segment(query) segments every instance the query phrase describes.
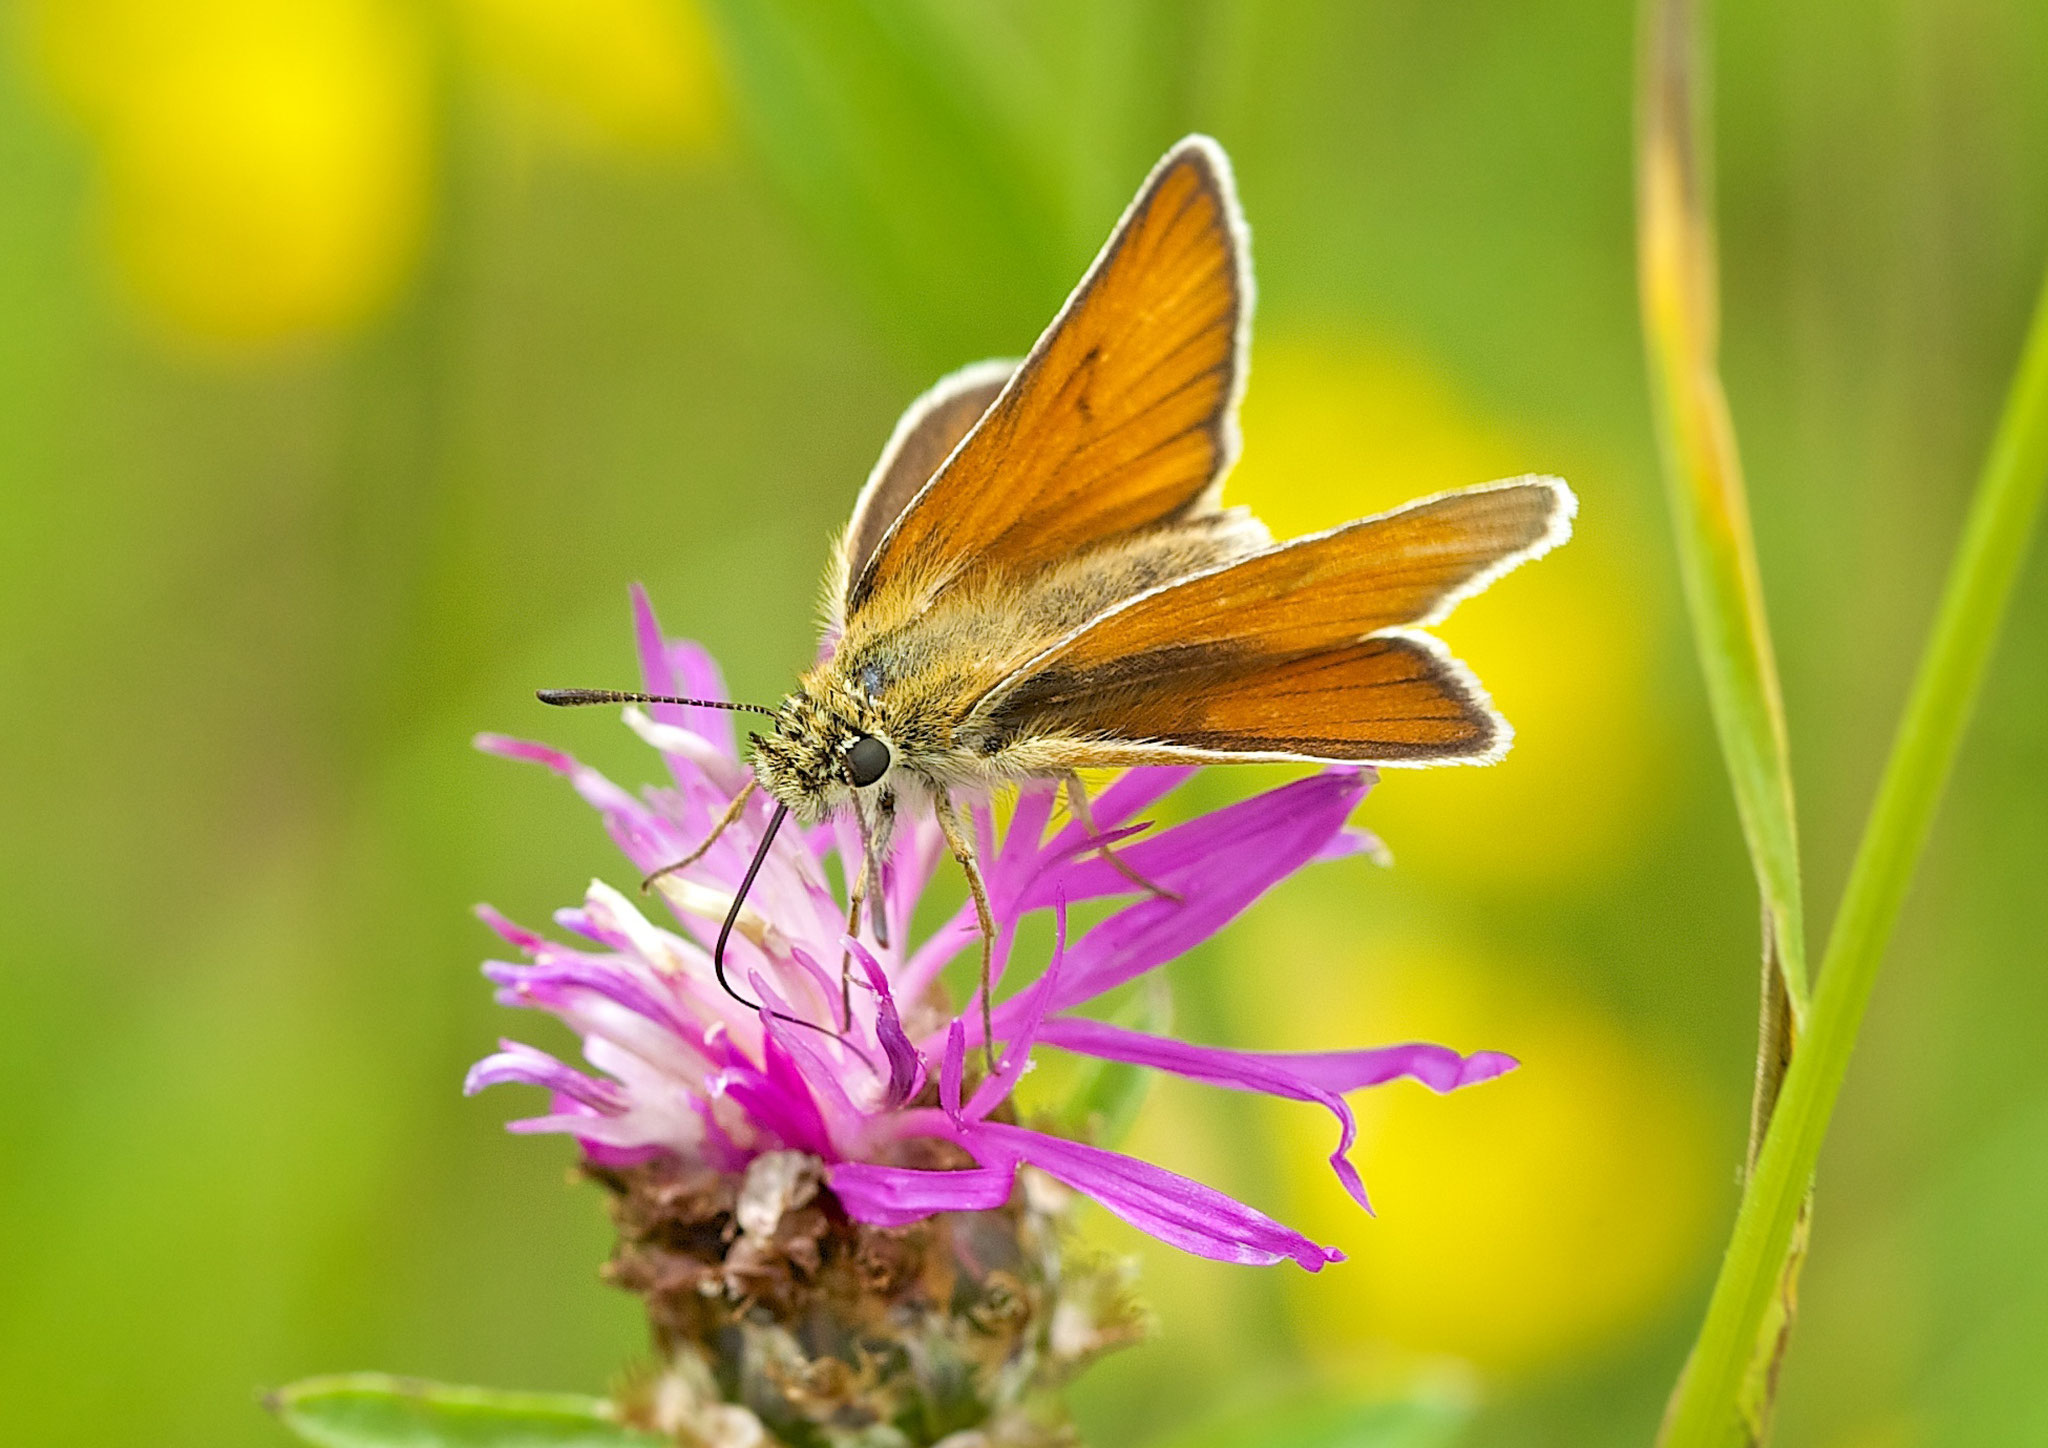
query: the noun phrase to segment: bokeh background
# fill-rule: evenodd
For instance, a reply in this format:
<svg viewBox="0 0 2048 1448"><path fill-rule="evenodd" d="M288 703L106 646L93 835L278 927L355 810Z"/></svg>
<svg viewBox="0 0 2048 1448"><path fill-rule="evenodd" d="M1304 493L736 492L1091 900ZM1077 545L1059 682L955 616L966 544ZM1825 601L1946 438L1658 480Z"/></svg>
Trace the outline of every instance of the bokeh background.
<svg viewBox="0 0 2048 1448"><path fill-rule="evenodd" d="M610 718L542 714L531 687L630 682L626 586L644 580L667 624L715 648L742 697L775 698L808 655L822 550L900 407L943 369L1028 346L1163 146L1199 127L1231 149L1251 219L1261 294L1238 499L1293 534L1438 488L1534 469L1567 474L1584 499L1579 540L1464 610L1447 630L1521 730L1502 768L1391 776L1363 807L1397 863L1341 862L1292 883L1174 976L1180 1024L1212 1040L1308 1048L1420 1035L1523 1057L1516 1076L1447 1101L1401 1086L1361 1099L1377 1221L1352 1212L1323 1169L1327 1117L1174 1085L1154 1090L1132 1145L1238 1192L1354 1253L1324 1275L1220 1267L1095 1228L1140 1258L1161 1334L1095 1371L1076 1399L1092 1442L1143 1447L1279 1395L1362 1393L1421 1377L1476 1403L1472 1445L1645 1444L1690 1336L1734 1204L1753 1046L1756 908L1677 601L1632 313L1630 7L1619 0L1239 4L1190 0L34 0L9 6L0 67L0 1285L0 1438L24 1444L277 1445L253 1390L316 1371L369 1366L494 1385L598 1391L642 1343L634 1305L595 1280L608 1237L597 1192L565 1182L566 1146L500 1134L517 1100L458 1096L462 1069L510 1025L473 969L490 944L467 907L486 898L529 920L620 871L586 811L550 779L471 752L476 729L545 733L637 782L648 763ZM2029 0L1739 0L1716 25L1728 363L1784 670L1815 918L1831 910L2048 245L2048 11ZM2034 563L1887 973L1827 1152L1801 1328L1785 1373L1781 1442L1827 1448L2020 1443L2048 1436L2048 890L2048 568Z"/></svg>

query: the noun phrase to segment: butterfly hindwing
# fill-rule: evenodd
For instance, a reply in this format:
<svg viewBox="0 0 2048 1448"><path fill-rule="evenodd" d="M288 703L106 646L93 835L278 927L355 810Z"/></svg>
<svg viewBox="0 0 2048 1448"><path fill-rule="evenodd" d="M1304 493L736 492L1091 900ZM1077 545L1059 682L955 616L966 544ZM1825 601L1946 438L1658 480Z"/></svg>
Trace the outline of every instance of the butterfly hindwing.
<svg viewBox="0 0 2048 1448"><path fill-rule="evenodd" d="M971 718L997 750L1029 740L1087 745L1093 764L1172 758L1267 757L1406 763L1473 762L1499 757L1510 734L1474 679L1433 640L1406 627L1441 619L1458 600L1567 537L1575 500L1557 479L1526 479L1448 494L1286 544L1147 592L1103 614L1008 676L976 705Z"/></svg>

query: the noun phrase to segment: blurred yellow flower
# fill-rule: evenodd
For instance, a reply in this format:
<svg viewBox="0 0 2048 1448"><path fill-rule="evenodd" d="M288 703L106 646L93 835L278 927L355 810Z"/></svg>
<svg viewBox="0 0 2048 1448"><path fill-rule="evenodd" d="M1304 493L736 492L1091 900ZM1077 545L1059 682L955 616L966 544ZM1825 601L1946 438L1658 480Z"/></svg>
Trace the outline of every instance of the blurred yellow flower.
<svg viewBox="0 0 2048 1448"><path fill-rule="evenodd" d="M703 148L718 136L723 115L712 39L706 19L696 4L670 0L457 0L470 46L480 68L496 80L515 103L562 136L604 148L644 152Z"/></svg>
<svg viewBox="0 0 2048 1448"><path fill-rule="evenodd" d="M431 211L435 113L433 41L441 32L419 8L389 0L34 0L28 32L32 58L94 140L100 157L108 244L125 282L148 312L188 339L242 349L344 331L370 319L398 293L420 252ZM717 95L706 23L691 5L653 0L461 0L461 32L478 66L545 126L601 147L637 152L702 146L716 129Z"/></svg>
<svg viewBox="0 0 2048 1448"><path fill-rule="evenodd" d="M111 247L127 281L150 310L190 337L242 345L340 329L360 321L395 293L419 247L427 205L429 102L423 55L412 23L390 6L367 0L43 0L36 17L45 67L100 146Z"/></svg>
<svg viewBox="0 0 2048 1448"><path fill-rule="evenodd" d="M1474 667L1518 733L1505 764L1488 770L1433 770L1425 779L1392 770L1364 813L1404 867L1421 877L1473 876L1550 888L1625 862L1659 804L1662 719L1653 705L1649 658L1654 619L1630 521L1606 505L1597 479L1571 478L1586 502L1573 543L1463 606L1438 632ZM1427 368L1356 342L1309 342L1268 335L1258 342L1244 413L1246 454L1227 486L1228 500L1250 504L1282 538L1318 529L1425 494L1531 471L1559 470L1556 453L1476 416Z"/></svg>
<svg viewBox="0 0 2048 1448"><path fill-rule="evenodd" d="M1440 1098L1408 1082L1352 1097L1362 1128L1357 1160L1379 1215L1366 1220L1324 1173L1298 1166L1328 1146L1328 1121L1312 1113L1260 1107L1274 1121L1273 1159L1289 1172L1285 1220L1353 1255L1344 1269L1288 1282L1305 1340L1339 1358L1373 1347L1463 1358L1492 1373L1527 1374L1595 1355L1652 1323L1701 1267L1709 1215L1718 1197L1732 1193L1704 1111L1692 1082L1595 1003L1567 989L1530 990L1524 981L1445 949L1414 942L1332 949L1347 937L1336 907L1297 896L1288 912L1262 911L1242 930L1235 947L1251 960L1288 962L1284 1002L1318 1001L1313 1017L1296 1015L1248 970L1230 974L1262 1041L1283 1032L1294 1049L1325 1047L1369 1027L1378 1040L1433 1039L1461 1049L1502 1049L1522 1059L1522 1068L1482 1087Z"/></svg>

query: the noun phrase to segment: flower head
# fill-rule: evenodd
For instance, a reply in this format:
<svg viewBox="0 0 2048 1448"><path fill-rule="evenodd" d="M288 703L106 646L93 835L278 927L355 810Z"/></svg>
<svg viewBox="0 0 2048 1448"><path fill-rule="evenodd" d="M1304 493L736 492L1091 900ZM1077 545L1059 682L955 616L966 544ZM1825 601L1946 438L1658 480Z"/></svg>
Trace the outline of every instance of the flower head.
<svg viewBox="0 0 2048 1448"><path fill-rule="evenodd" d="M828 866L861 858L849 821L783 832L754 882L729 951L766 1008L751 1010L715 985L708 948L765 826L769 806L757 798L698 863L655 881L675 920L658 925L619 889L593 881L582 904L555 917L575 943L556 943L484 909L482 916L526 960L485 966L504 1004L549 1010L579 1033L592 1074L514 1041L472 1068L466 1089L520 1081L552 1092L549 1114L513 1123L514 1131L570 1131L599 1165L627 1166L666 1156L736 1172L767 1151L810 1153L849 1217L881 1226L1007 1202L1018 1166L1030 1163L1144 1230L1200 1255L1253 1264L1291 1259L1312 1270L1341 1257L1219 1193L1155 1165L1016 1125L1002 1111L1036 1048L1050 1047L1326 1106L1339 1122L1332 1167L1362 1205L1365 1191L1346 1158L1354 1127L1342 1093L1406 1075L1444 1092L1509 1070L1511 1058L1423 1044L1316 1053L1249 1053L1143 1034L1079 1014L1091 1001L1184 955L1295 870L1372 847L1345 819L1375 781L1370 769L1335 768L1134 840L1134 816L1184 781L1188 769L1130 770L1093 803L1094 822L1129 869L1119 869L1075 821L1053 830L1054 788L1027 786L1003 829L984 806L973 811L993 914L998 989L1025 915L1050 910L1061 916L1057 944L1042 975L996 1002L997 1068L967 1090L970 1049L981 1045L980 1013L943 1002L940 973L978 940L971 906L915 941L904 928L946 850L932 820L906 827L883 871L882 906L899 927L891 947L850 939ZM727 716L702 708L663 705L626 714L632 729L662 754L673 784L635 796L556 749L490 735L478 740L486 751L543 764L571 781L642 875L680 859L705 837L747 779ZM717 668L696 645L663 638L644 596L636 593L638 643L648 689L722 699ZM1135 894L1142 897L1070 939L1064 910L1083 900ZM906 1142L950 1142L976 1163L966 1170L904 1165ZM851 990L842 987L840 958L852 959Z"/></svg>
<svg viewBox="0 0 2048 1448"><path fill-rule="evenodd" d="M756 1303L820 1278L833 1230L849 1232L848 1262L915 1225L1009 1212L1030 1239L1033 1195L1080 1193L1143 1231L1201 1256L1254 1265L1291 1260L1312 1272L1342 1257L1251 1206L1153 1163L1024 1125L1010 1099L1035 1050L1054 1049L1324 1106L1337 1121L1331 1167L1362 1206L1366 1192L1347 1157L1355 1127L1343 1093L1405 1075L1444 1092L1509 1070L1511 1058L1423 1044L1298 1054L1243 1052L1139 1032L1085 1015L1090 1003L1186 954L1297 869L1373 847L1346 819L1375 781L1369 768L1330 769L1151 834L1136 818L1191 772L1158 768L1127 771L1092 803L1093 837L1076 821L1055 824L1052 786L1023 787L1004 825L984 800L970 809L995 926L993 1042L984 1042L980 1001L949 1002L940 977L979 937L971 904L920 937L910 929L920 896L948 854L935 820L913 818L898 830L879 889L891 944L846 935L846 904L833 882L859 870L862 844L850 819L784 829L766 853L727 950L727 971L759 1008L720 989L709 950L767 826L770 808L757 791L700 859L653 881L672 918L658 923L616 887L594 881L581 904L555 916L567 940L550 939L484 909L483 918L524 958L485 966L504 1004L551 1012L582 1038L585 1068L511 1040L471 1069L466 1089L517 1082L546 1088L550 1109L511 1128L574 1134L592 1172L621 1192L622 1244L613 1275L645 1292L670 1339L706 1341L705 1299ZM659 871L698 848L748 781L728 714L694 706L658 705L626 721L665 760L670 782L637 796L550 747L485 735L484 750L545 765L574 784L641 876ZM649 692L723 699L717 668L697 646L664 638L643 595L635 594L638 648ZM1003 991L1024 918L1043 911L1056 919L1051 958L1029 983ZM1085 901L1136 896L1088 929L1069 928L1067 908ZM705 1252L662 1248L714 1223Z"/></svg>

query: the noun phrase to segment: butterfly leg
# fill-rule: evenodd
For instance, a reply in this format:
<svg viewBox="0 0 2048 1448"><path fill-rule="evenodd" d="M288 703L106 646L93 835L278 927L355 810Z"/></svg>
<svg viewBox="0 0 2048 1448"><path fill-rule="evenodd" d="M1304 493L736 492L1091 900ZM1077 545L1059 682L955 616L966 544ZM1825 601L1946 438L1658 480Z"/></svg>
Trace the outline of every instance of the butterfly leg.
<svg viewBox="0 0 2048 1448"><path fill-rule="evenodd" d="M850 938L857 938L861 928L864 912L871 890L871 858L865 855L849 892L849 905L845 934ZM842 951L841 970L841 998L843 1029L851 1029L851 1003L852 955L850 949Z"/></svg>
<svg viewBox="0 0 2048 1448"><path fill-rule="evenodd" d="M984 1031L984 1056L987 1069L992 1073L995 1069L992 1016L994 923L991 909L973 845L947 793L939 791L934 798L935 813L949 848L965 875L976 910L981 939L981 1012Z"/></svg>
<svg viewBox="0 0 2048 1448"><path fill-rule="evenodd" d="M1069 809L1088 837L1099 842L1103 837L1094 822L1086 788L1078 774L1069 773L1062 777L1062 788ZM1181 895L1154 883L1135 870L1107 843L1100 843L1097 852L1120 874L1153 897L1177 903L1184 903Z"/></svg>
<svg viewBox="0 0 2048 1448"><path fill-rule="evenodd" d="M643 878L640 888L644 894L663 876L685 869L699 861L738 818L757 786L757 781L751 779L735 796L726 810L703 841L685 857L657 869Z"/></svg>
<svg viewBox="0 0 2048 1448"><path fill-rule="evenodd" d="M886 950L890 945L890 928L882 890L882 869L877 843L877 831L887 831L893 818L894 800L893 794L885 794L878 804L880 815L873 821L864 812L855 815L862 842L861 864L849 889L849 909L845 934L857 939L864 917L868 919L875 942ZM847 950L841 953L842 1017L851 1029L852 953Z"/></svg>

